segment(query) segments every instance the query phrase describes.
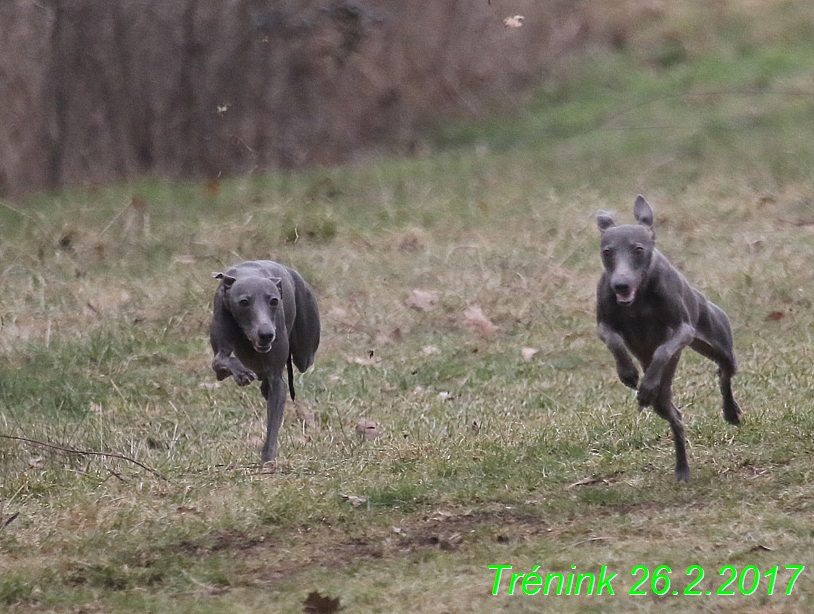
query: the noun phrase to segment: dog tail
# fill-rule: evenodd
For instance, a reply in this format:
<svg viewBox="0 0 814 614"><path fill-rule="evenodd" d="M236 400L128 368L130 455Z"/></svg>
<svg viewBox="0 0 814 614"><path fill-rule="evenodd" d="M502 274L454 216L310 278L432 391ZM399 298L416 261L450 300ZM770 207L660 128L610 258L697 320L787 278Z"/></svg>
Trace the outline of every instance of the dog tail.
<svg viewBox="0 0 814 614"><path fill-rule="evenodd" d="M292 356L289 354L287 361L288 383L290 394L292 401L296 400L295 399L294 374L292 360Z"/></svg>

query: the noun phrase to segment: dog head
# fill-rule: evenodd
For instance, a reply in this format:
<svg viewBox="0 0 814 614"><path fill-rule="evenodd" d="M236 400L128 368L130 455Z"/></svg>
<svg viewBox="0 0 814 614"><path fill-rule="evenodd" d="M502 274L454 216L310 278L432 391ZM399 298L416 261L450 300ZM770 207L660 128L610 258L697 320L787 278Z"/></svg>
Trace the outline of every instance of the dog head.
<svg viewBox="0 0 814 614"><path fill-rule="evenodd" d="M634 216L638 223L626 225L616 226L612 214L602 211L598 212L597 221L601 236L601 255L608 281L619 305L628 306L634 303L638 291L646 279L655 246L655 236L652 229L653 215L651 207L640 194L634 203Z"/></svg>
<svg viewBox="0 0 814 614"><path fill-rule="evenodd" d="M224 296L224 304L256 351L260 353L268 353L271 349L276 336L277 313L282 304L282 279L274 277L251 276L238 278L222 273L213 273L213 277L221 280Z"/></svg>

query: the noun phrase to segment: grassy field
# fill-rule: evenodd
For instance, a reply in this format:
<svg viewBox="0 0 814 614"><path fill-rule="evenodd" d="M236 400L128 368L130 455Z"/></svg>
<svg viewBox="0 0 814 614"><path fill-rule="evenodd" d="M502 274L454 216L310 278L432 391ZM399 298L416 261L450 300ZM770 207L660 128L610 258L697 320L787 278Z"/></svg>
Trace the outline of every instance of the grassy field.
<svg viewBox="0 0 814 614"><path fill-rule="evenodd" d="M0 610L16 613L174 612L299 612L311 591L337 599L346 612L490 613L495 612L811 612L814 605L814 449L812 442L814 251L814 12L800 2L743 2L743 12L694 13L677 9L615 53L597 52L574 63L570 79L543 89L530 107L508 119L440 127L419 158L374 160L363 166L223 180L220 184L168 184L150 180L0 202L0 259L5 287L0 302ZM676 484L668 424L636 406L634 393L617 381L610 355L595 336L594 290L600 271L595 210L617 210L619 221L631 221L633 199L641 191L655 208L658 245L732 320L741 370L733 384L745 418L739 429L723 422L713 364L687 352L673 387L686 424L692 482ZM323 317L323 340L314 370L297 376L298 402L288 404L276 472L258 467L265 413L258 386L215 385L207 336L215 271L249 258L272 258L297 267L316 290ZM524 594L522 579L510 596L510 573L600 573L604 565L615 594ZM377 422L380 436L367 440L354 431L361 417ZM496 571L488 566L512 565L493 596ZM662 564L671 567L670 586L653 578Z"/></svg>

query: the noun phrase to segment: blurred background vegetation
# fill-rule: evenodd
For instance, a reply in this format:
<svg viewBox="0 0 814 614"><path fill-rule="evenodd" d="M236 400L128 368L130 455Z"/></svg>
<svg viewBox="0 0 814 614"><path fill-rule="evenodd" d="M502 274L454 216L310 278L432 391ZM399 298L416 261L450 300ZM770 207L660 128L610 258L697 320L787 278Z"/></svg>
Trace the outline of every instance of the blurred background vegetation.
<svg viewBox="0 0 814 614"><path fill-rule="evenodd" d="M748 95L729 99L733 87L800 97L802 83L787 83L778 91L773 75L790 61L810 61L814 19L808 3L774 0L699 0L680 2L629 0L611 3L564 0L405 0L397 3L380 0L180 0L176 1L16 0L0 5L0 197L71 184L94 185L135 176L218 179L230 175L363 161L383 152L421 155L434 146L458 143L467 131L434 133L453 119L471 125L521 109L530 114L591 91L597 99L630 95L629 77L642 80L638 94L646 95L648 74L669 70L677 93L690 91L698 80L718 89L694 94L693 105L717 97L749 109L754 100ZM599 117L572 107L543 127L531 121L501 125L489 141L494 145L572 134L590 128L625 129L625 117ZM688 154L697 156L705 138L690 135L684 143ZM798 45L810 50L795 60L777 51ZM726 139L730 126L716 126L712 138ZM522 15L521 28L504 25L506 18ZM732 74L727 73L737 60L748 60ZM620 71L620 62L636 72ZM748 121L760 123L760 111ZM582 70L587 59L594 69Z"/></svg>

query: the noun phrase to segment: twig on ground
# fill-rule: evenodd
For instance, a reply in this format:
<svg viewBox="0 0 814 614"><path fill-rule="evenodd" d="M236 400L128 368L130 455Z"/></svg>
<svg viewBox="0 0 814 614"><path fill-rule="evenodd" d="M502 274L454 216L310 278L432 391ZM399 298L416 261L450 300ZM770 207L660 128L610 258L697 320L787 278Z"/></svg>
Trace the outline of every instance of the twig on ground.
<svg viewBox="0 0 814 614"><path fill-rule="evenodd" d="M0 530L4 529L8 525L19 516L19 512L15 512L15 513L4 519L0 514Z"/></svg>
<svg viewBox="0 0 814 614"><path fill-rule="evenodd" d="M165 481L170 481L156 470L132 458L117 453L96 451L82 450L55 444L40 441L18 436L4 435L0 434L0 438L9 440L18 441L28 444L55 450L63 453L84 456L98 456L108 458L114 458L129 462L145 470L159 478Z"/></svg>

